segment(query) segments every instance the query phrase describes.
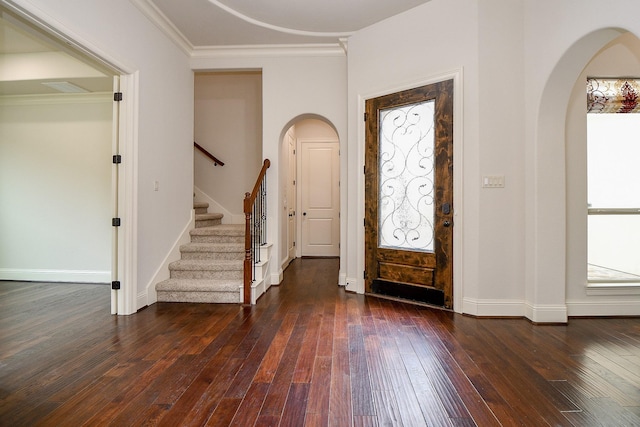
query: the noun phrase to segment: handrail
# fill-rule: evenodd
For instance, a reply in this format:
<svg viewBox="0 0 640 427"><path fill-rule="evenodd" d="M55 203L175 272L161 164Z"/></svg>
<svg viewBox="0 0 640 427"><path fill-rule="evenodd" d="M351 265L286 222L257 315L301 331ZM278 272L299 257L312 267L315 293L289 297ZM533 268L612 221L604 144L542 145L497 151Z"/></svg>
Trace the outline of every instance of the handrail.
<svg viewBox="0 0 640 427"><path fill-rule="evenodd" d="M194 147L198 149L200 151L206 156L214 162L214 166L221 165L219 166L224 166L225 163L221 161L214 156L201 146L194 141Z"/></svg>
<svg viewBox="0 0 640 427"><path fill-rule="evenodd" d="M251 284L255 278L255 266L256 262L260 262L260 246L266 243L266 172L270 165L270 159L265 159L255 185L251 193L247 192L244 199L245 227L245 248L244 271L243 300L245 305L251 305Z"/></svg>

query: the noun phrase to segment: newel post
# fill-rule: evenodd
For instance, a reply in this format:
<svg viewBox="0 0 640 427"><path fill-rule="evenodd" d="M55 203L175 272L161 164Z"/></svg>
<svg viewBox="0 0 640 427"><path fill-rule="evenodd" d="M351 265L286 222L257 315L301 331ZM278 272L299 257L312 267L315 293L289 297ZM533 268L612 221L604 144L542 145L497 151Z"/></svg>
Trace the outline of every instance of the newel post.
<svg viewBox="0 0 640 427"><path fill-rule="evenodd" d="M251 240L252 236L251 229L251 219L252 215L251 213L252 209L251 204L251 193L246 192L244 200L245 226L245 247L244 270L243 302L243 303L250 306L251 302L252 263L252 247Z"/></svg>

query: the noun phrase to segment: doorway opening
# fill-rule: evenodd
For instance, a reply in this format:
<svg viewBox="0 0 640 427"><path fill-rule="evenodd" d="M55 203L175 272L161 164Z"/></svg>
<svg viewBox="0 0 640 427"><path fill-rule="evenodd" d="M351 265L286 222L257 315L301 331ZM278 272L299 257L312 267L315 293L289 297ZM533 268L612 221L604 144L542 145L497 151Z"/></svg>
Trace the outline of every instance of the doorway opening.
<svg viewBox="0 0 640 427"><path fill-rule="evenodd" d="M3 172L0 193L0 233L3 237L0 247L0 279L16 281L88 283L109 285L118 280L118 239L112 223L118 204L118 167L112 162L113 148L119 146L118 108L114 106L113 90L119 83L119 74L112 68L81 51L68 41L63 41L41 22L20 12L0 6L0 27L4 36L1 54L8 71L0 82L0 120L4 135L0 144L0 168ZM118 313L116 292L112 291L111 313Z"/></svg>
<svg viewBox="0 0 640 427"><path fill-rule="evenodd" d="M340 182L339 139L335 128L323 118L315 116L305 116L295 119L285 132L282 141L282 164L286 172L284 195L284 208L287 216L282 241L286 243L286 265L297 257L340 257Z"/></svg>

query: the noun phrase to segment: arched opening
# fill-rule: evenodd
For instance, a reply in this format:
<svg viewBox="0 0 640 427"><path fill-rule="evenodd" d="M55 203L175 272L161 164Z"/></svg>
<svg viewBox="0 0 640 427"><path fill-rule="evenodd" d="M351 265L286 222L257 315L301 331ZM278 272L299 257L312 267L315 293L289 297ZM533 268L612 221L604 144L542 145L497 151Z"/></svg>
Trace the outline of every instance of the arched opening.
<svg viewBox="0 0 640 427"><path fill-rule="evenodd" d="M334 125L321 116L309 114L296 117L285 126L281 138L281 165L280 172L284 213L280 239L284 244L285 266L295 258L308 256L335 257L340 256L340 191L339 138Z"/></svg>
<svg viewBox="0 0 640 427"><path fill-rule="evenodd" d="M530 154L531 161L527 176L527 210L533 213L527 218L527 277L526 294L528 302L527 317L536 322L566 322L569 315L567 305L567 256L570 246L567 236L568 213L567 182L567 169L566 144L568 120L567 110L575 84L586 65L602 47L621 35L623 30L609 28L587 34L568 49L555 67L545 85L537 113L538 117L534 132L534 139Z"/></svg>
<svg viewBox="0 0 640 427"><path fill-rule="evenodd" d="M590 243L588 238L590 217L587 213L588 205L591 201L588 196L588 158L593 159L594 153L588 153L587 143L589 135L587 129L587 116L585 107L586 93L586 81L588 77L640 77L640 40L633 34L627 32L617 37L596 52L586 65L575 82L567 110L566 124L567 182L567 287L566 299L570 315L595 315L634 314L627 311L627 304L614 294L637 294L632 283L607 283L599 278L611 276L611 271L592 266L591 283L589 278L587 264L596 261L598 266L617 266L617 261L624 263L623 259L616 260L615 248L624 246L623 241L615 245L609 242L598 247L597 235L593 235ZM636 218L631 216L617 217L597 215L596 224L604 221L615 227L624 227L624 233L608 233L607 241L613 238L637 239L637 234L623 224L629 222L636 223ZM618 150L613 149L615 141L606 142L608 152L619 156ZM626 119L640 120L637 114L624 114ZM618 163L610 167L615 171L622 166ZM588 256L589 250L595 250L595 258ZM591 118L610 115L591 114ZM636 251L626 249L627 253L632 256ZM615 138L615 132L611 132L607 138Z"/></svg>

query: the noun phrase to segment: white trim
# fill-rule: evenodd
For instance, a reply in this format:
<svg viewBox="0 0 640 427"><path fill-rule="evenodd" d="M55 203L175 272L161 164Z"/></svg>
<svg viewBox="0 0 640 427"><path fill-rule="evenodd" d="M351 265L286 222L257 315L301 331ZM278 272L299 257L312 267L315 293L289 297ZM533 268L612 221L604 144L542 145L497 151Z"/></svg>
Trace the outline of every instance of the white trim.
<svg viewBox="0 0 640 427"><path fill-rule="evenodd" d="M20 269L0 268L0 280L19 281L56 282L85 283L97 283L110 284L111 280L111 271L89 270L75 270L41 269Z"/></svg>
<svg viewBox="0 0 640 427"><path fill-rule="evenodd" d="M347 291L356 292L355 290L358 284L358 279L356 278L350 277L352 278L345 276L345 280L344 284L345 288ZM365 292L361 292L359 293L363 293Z"/></svg>
<svg viewBox="0 0 640 427"><path fill-rule="evenodd" d="M149 0L131 0L132 3L157 27L177 46L188 55L190 55L194 48L190 41L187 38L177 27L154 3Z"/></svg>
<svg viewBox="0 0 640 427"><path fill-rule="evenodd" d="M244 45L222 46L195 46L191 53L191 59L214 58L263 57L289 57L293 56L298 57L311 56L316 57L323 56L336 56L343 57L347 54L339 43L328 43L324 44L309 44L287 45Z"/></svg>
<svg viewBox="0 0 640 427"><path fill-rule="evenodd" d="M0 105L16 106L29 105L50 105L73 104L84 104L107 103L113 102L113 93L109 92L95 92L93 93L71 93L27 95L10 95L0 96Z"/></svg>
<svg viewBox="0 0 640 427"><path fill-rule="evenodd" d="M340 273L339 276L338 281L338 285L346 288L347 282L346 274Z"/></svg>
<svg viewBox="0 0 640 427"><path fill-rule="evenodd" d="M605 301L598 301L586 302L582 301L578 302L567 302L568 316L570 317L581 316L636 316L640 315L640 301L617 300Z"/></svg>
<svg viewBox="0 0 640 427"><path fill-rule="evenodd" d="M520 300L483 300L467 298L463 298L462 305L462 312L471 315L481 317L524 317L525 312L524 305L524 301Z"/></svg>
<svg viewBox="0 0 640 427"><path fill-rule="evenodd" d="M525 317L536 323L567 323L568 319L568 312L566 304L558 305L532 305L528 303L525 303Z"/></svg>
<svg viewBox="0 0 640 427"><path fill-rule="evenodd" d="M464 253L463 248L464 240L463 236L464 216L463 202L464 182L464 143L463 134L464 124L463 68L460 67L434 75L424 80L406 82L390 87L358 95L358 117L363 117L365 110L365 104L366 100L447 80L454 80L454 106L453 153L454 159L453 178L454 192L453 196L454 216L453 249L453 306L455 312L467 312L463 310L464 282ZM358 144L358 170L363 170L364 166L365 146L365 124L364 120L358 120L357 140ZM364 227L359 225L357 235L357 271L364 271L365 267L364 258ZM358 224L363 224L364 212L364 174L358 173L358 199L357 216L360 220ZM358 278L353 282L347 278L347 290L359 293L364 293L364 278Z"/></svg>
<svg viewBox="0 0 640 427"><path fill-rule="evenodd" d="M138 230L138 143L139 72L133 74L121 76L120 87L123 94L123 99L120 103L119 134L120 142L120 153L122 157L122 162L120 166L120 174L118 194L119 214L123 224L118 229L120 243L118 251L119 279L122 285L118 293L120 297L117 302L117 313L123 315L132 314L145 305L141 305L136 296L137 284L138 249L137 242Z"/></svg>
<svg viewBox="0 0 640 427"><path fill-rule="evenodd" d="M190 243L191 239L190 231L195 228L195 212L192 208L189 222L185 226L179 237L178 237L162 262L145 288L145 291L138 295L138 307L141 303L144 305L150 305L157 302L157 294L155 286L160 282L170 278L169 264L174 261L181 260L180 246ZM144 301L139 300L144 299Z"/></svg>
<svg viewBox="0 0 640 427"><path fill-rule="evenodd" d="M278 271L275 273L271 273L271 284L275 285L279 285L282 282L283 278L283 271L281 266Z"/></svg>
<svg viewBox="0 0 640 427"><path fill-rule="evenodd" d="M463 313L479 317L525 317L536 323L566 323L568 319L567 312L567 306L563 305L541 305L533 306L522 300L502 300L488 299L484 300L468 298L463 298Z"/></svg>
<svg viewBox="0 0 640 427"><path fill-rule="evenodd" d="M601 296L612 295L640 295L640 283L636 282L629 283L603 282L596 283L592 282L586 286L586 295L593 295Z"/></svg>

